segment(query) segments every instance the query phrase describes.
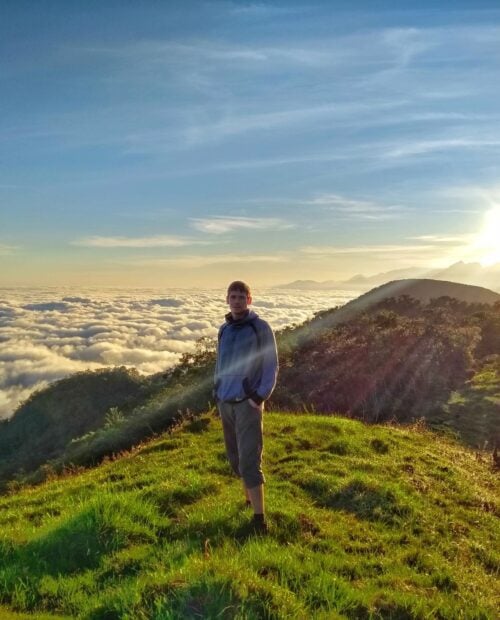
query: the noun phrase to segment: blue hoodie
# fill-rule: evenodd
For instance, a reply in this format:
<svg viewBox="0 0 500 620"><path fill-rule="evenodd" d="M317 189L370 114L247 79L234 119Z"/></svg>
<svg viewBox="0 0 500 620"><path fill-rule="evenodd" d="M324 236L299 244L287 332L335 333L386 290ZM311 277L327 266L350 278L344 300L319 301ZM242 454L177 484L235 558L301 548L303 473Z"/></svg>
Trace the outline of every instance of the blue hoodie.
<svg viewBox="0 0 500 620"><path fill-rule="evenodd" d="M219 337L215 375L215 396L218 401L240 401L250 398L258 404L269 398L276 384L278 365L277 351L274 335L267 322L259 318L255 311L249 310L246 316L238 320L234 320L231 314L226 315L226 322L219 328Z"/></svg>

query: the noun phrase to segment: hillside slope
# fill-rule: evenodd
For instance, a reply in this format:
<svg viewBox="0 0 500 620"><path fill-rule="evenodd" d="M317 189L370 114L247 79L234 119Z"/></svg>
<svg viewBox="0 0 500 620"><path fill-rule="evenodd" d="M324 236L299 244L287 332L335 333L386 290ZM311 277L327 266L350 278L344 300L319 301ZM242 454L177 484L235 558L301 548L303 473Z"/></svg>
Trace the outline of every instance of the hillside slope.
<svg viewBox="0 0 500 620"><path fill-rule="evenodd" d="M78 373L54 383L32 396L18 408L11 419L0 423L0 493L10 479L27 479L33 482L45 478L49 469L61 470L67 465L94 465L104 457L128 449L154 434L170 427L187 411L200 412L207 408L212 389L213 371L210 365L200 368L191 360L194 356L190 354L186 363L181 362L166 375L140 376L135 370L121 367Z"/></svg>
<svg viewBox="0 0 500 620"><path fill-rule="evenodd" d="M365 301L375 302L392 297L407 295L422 302L427 302L431 299L447 296L468 303L491 303L500 302L500 294L483 287L453 282L422 278L416 279L410 279L394 280L373 289L348 303L352 306L356 305L361 306Z"/></svg>
<svg viewBox="0 0 500 620"><path fill-rule="evenodd" d="M437 297L426 303L407 295L384 298L385 293L374 291L344 306L319 313L309 322L294 329L285 330L279 339L280 377L272 399L275 408L339 413L373 422L392 420L405 423L423 418L430 424L456 431L463 441L480 450L500 443L500 304L470 303L446 296ZM433 284L420 290L423 300L433 289L437 295L444 291ZM467 292L468 286L456 285ZM382 289L392 292L391 286Z"/></svg>
<svg viewBox="0 0 500 620"><path fill-rule="evenodd" d="M450 299L453 303L477 305L483 304L493 309L500 303L500 294L486 288L451 282L428 279L402 279L388 282L372 289L343 305L316 313L313 319L288 330L287 336L291 346L295 346L301 339L308 338L316 331L322 331L326 328L334 328L340 325L345 324L373 310L390 300L397 302L404 300L414 300L418 305L426 306L439 300Z"/></svg>
<svg viewBox="0 0 500 620"><path fill-rule="evenodd" d="M208 414L100 467L0 497L0 604L14 610L55 617L98 619L133 618L138 620L176 618L464 618L493 619L500 594L498 478L487 463L457 444L419 428L376 427L341 418L267 413L265 466L270 534L260 539L249 531L250 514L243 507L240 482L232 477L224 456L219 422Z"/></svg>
<svg viewBox="0 0 500 620"><path fill-rule="evenodd" d="M28 471L51 459L60 455L71 440L102 427L106 424L106 415L111 407L119 408L123 411L130 410L145 398L145 383L138 373L122 368L104 369L93 372L80 372L55 382L44 389L31 395L16 411L13 417L0 423L0 480L21 469Z"/></svg>
<svg viewBox="0 0 500 620"><path fill-rule="evenodd" d="M369 310L384 300L406 296L425 304L431 300L443 297L449 297L465 303L494 304L500 301L500 294L483 287L430 279L403 279L391 281L372 289L347 303L338 309L336 313L328 318L328 325L332 326L349 320ZM323 314L318 313L321 319Z"/></svg>

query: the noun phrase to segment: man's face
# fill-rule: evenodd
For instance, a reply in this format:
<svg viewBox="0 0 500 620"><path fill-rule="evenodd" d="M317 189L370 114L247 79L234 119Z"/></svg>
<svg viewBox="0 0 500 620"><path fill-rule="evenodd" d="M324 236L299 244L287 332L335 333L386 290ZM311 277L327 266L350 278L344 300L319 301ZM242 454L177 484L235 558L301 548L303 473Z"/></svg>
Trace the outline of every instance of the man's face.
<svg viewBox="0 0 500 620"><path fill-rule="evenodd" d="M243 291L235 290L231 290L228 294L226 300L229 306L232 315L234 319L242 318L245 314L249 306L252 302L252 298Z"/></svg>

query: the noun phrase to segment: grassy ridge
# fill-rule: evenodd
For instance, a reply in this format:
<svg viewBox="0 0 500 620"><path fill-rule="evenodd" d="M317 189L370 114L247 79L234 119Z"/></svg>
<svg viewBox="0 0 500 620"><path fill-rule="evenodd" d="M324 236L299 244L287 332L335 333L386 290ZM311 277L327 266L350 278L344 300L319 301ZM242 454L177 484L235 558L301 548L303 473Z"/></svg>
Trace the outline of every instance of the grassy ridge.
<svg viewBox="0 0 500 620"><path fill-rule="evenodd" d="M500 595L498 482L488 463L452 441L421 429L370 426L342 418L301 415L266 414L266 462L268 509L271 532L265 539L253 536L249 528L250 514L244 509L239 481L232 477L224 456L219 423L209 414L97 468L0 498L0 601L7 609L58 617L154 619L179 618L494 618Z"/></svg>

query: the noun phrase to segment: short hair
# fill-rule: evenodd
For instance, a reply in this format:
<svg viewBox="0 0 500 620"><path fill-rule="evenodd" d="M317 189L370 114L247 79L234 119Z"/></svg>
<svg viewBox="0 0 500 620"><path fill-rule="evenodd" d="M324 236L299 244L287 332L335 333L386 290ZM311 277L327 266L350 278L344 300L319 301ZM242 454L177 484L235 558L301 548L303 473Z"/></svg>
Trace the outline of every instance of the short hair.
<svg viewBox="0 0 500 620"><path fill-rule="evenodd" d="M251 293L249 285L242 281L234 281L228 286L227 293L229 296L229 293L233 291L244 292L247 296L247 297L251 296Z"/></svg>

